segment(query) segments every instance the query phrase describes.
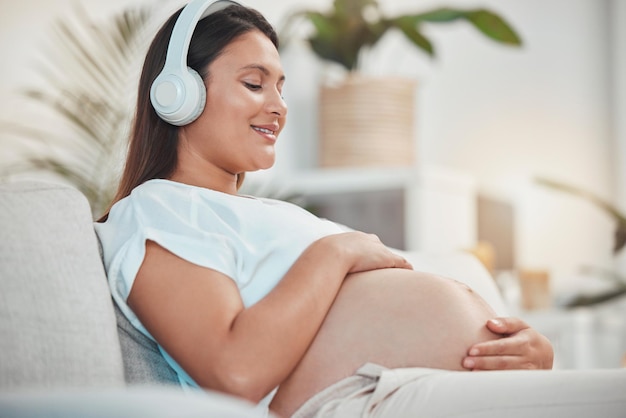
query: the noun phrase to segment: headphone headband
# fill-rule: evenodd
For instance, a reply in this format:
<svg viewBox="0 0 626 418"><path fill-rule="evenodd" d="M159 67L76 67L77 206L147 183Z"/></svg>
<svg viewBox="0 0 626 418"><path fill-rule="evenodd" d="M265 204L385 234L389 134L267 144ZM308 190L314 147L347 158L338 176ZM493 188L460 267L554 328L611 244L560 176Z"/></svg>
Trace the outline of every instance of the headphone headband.
<svg viewBox="0 0 626 418"><path fill-rule="evenodd" d="M179 126L189 124L201 114L205 104L206 97L204 82L197 72L187 66L187 56L191 38L199 20L217 11L232 5L240 5L240 3L230 0L191 0L183 9L178 17L171 34L164 67L151 86L150 95L151 102L156 112L160 118L169 123Z"/></svg>
<svg viewBox="0 0 626 418"><path fill-rule="evenodd" d="M187 68L187 55L192 35L198 22L205 17L215 12L237 3L230 0L191 0L184 8L181 12L174 26L170 39L164 68L174 68L184 70Z"/></svg>

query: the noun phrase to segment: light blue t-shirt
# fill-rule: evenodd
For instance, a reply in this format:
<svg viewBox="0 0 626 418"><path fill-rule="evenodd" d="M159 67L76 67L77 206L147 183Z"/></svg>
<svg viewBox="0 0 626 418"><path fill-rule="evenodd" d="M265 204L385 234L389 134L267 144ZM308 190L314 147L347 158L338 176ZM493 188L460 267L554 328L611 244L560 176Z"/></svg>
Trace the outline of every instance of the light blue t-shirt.
<svg viewBox="0 0 626 418"><path fill-rule="evenodd" d="M245 307L251 306L267 295L277 284L296 260L309 245L321 237L344 231L338 224L318 218L300 207L283 201L232 195L162 179L154 179L136 187L129 196L115 203L105 223L95 223L95 229L102 245L104 261L111 292L122 312L137 329L154 340L126 303L137 273L145 255L145 241L151 240L178 256L192 263L218 271L231 278L238 287ZM164 350L160 348L165 358L178 374L182 385L198 386ZM180 277L182 286L185 277Z"/></svg>

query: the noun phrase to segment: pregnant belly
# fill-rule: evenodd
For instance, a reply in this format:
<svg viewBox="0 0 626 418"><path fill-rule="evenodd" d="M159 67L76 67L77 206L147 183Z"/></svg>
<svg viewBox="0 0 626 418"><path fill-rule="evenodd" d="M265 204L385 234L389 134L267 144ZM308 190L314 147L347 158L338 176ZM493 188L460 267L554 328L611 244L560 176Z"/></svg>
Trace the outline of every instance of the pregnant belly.
<svg viewBox="0 0 626 418"><path fill-rule="evenodd" d="M480 297L466 286L456 281L424 273L401 269L383 269L354 274L347 277L333 305L310 347L290 376L282 383L270 406L271 410L282 416L289 416L306 400L329 385L351 375L366 362L373 362L390 368L405 367L424 367L454 370L463 370L461 362L471 344L498 337L486 329L485 322L496 314Z"/></svg>

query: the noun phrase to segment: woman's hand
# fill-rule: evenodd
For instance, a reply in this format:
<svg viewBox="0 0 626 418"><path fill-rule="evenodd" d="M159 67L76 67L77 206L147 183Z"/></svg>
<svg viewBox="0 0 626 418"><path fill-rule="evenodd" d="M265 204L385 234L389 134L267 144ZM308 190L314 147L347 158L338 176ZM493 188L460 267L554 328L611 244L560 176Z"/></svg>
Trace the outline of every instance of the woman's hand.
<svg viewBox="0 0 626 418"><path fill-rule="evenodd" d="M346 232L325 237L319 240L328 242L334 246L332 250L333 254L337 256L345 256L348 264L348 273L353 273L385 268L399 268L412 269L411 264L404 258L388 249L375 234L371 234L360 232Z"/></svg>
<svg viewBox="0 0 626 418"><path fill-rule="evenodd" d="M496 318L487 321L487 328L494 333L502 335L501 339L484 342L473 345L468 351L468 355L463 361L463 367L474 371L483 370L532 369L551 369L553 365L553 347L548 339L520 319L516 318Z"/></svg>

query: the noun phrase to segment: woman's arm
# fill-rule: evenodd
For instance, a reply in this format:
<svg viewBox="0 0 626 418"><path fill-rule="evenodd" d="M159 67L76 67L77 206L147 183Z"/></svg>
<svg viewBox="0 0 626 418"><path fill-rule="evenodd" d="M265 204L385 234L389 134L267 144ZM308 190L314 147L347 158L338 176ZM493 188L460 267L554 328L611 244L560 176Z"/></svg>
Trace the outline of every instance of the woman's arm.
<svg viewBox="0 0 626 418"><path fill-rule="evenodd" d="M493 332L504 336L505 338L473 345L468 351L468 355L463 362L463 366L471 370L537 369L552 369L554 354L552 345L548 339L519 318L495 318L487 322L487 328Z"/></svg>
<svg viewBox="0 0 626 418"><path fill-rule="evenodd" d="M295 367L314 338L348 273L390 267L410 268L409 264L401 257L390 252L375 236L361 233L345 233L322 238L309 246L275 288L263 299L249 308L244 308L238 289L232 280L219 272L189 263L150 241L146 243L146 254L128 298L128 303L145 327L163 347L200 386L222 391L257 402L287 377Z"/></svg>

